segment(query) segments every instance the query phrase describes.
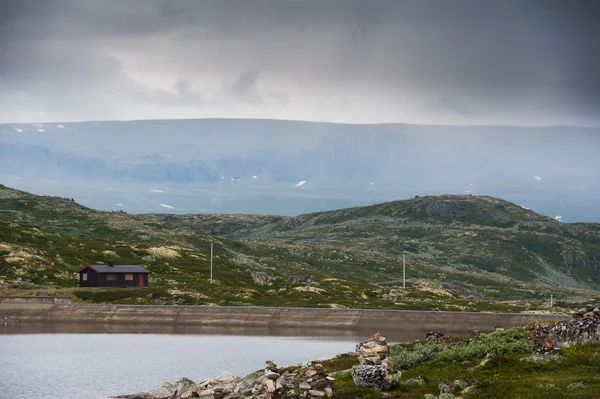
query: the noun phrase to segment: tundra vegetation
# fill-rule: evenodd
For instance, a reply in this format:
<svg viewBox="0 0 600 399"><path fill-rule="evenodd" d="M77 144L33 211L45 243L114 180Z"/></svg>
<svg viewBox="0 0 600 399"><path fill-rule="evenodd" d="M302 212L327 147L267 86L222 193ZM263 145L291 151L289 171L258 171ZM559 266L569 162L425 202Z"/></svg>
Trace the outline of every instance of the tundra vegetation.
<svg viewBox="0 0 600 399"><path fill-rule="evenodd" d="M283 306L433 310L503 311L548 311L551 293L554 297L554 311L585 304L597 298L600 281L600 223L563 223L497 198L462 195L427 196L375 205L288 217L260 215L212 215L134 214L98 211L81 206L71 199L36 195L0 186L0 289L2 293L31 295L43 290L50 294L70 295L76 303L162 304L254 306ZM152 271L149 288L79 288L76 270L86 264L104 264L112 258L116 264L142 264ZM214 284L209 284L210 243L215 245ZM406 289L402 289L402 254L407 254Z"/></svg>

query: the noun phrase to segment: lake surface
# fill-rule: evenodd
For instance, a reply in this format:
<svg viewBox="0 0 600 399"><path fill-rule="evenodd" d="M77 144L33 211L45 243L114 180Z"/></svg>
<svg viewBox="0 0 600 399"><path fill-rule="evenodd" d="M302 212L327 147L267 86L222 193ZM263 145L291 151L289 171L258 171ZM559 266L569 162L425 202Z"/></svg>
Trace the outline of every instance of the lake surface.
<svg viewBox="0 0 600 399"><path fill-rule="evenodd" d="M273 360L280 366L297 364L304 361L353 351L356 342L364 337L355 332L309 331L297 331L297 336L293 336L293 331L284 331L280 336L264 335L264 330L240 329L213 329L192 334L152 333L132 327L116 326L95 334L92 326L58 325L8 325L0 326L0 399L28 399L33 397L48 399L103 399L109 396L155 389L161 386L164 381L174 382L184 376L197 382L208 377L216 377L225 371L241 376L263 368L265 359Z"/></svg>

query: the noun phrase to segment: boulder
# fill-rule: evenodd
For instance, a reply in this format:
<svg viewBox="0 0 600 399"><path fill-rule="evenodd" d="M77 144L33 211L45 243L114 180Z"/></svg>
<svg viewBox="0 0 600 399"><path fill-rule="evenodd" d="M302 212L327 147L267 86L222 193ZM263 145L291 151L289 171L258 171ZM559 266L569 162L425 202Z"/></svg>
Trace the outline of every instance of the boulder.
<svg viewBox="0 0 600 399"><path fill-rule="evenodd" d="M299 285L312 286L316 286L318 285L312 278L308 276L290 275L288 279L289 284Z"/></svg>
<svg viewBox="0 0 600 399"><path fill-rule="evenodd" d="M174 384L174 388L177 394L181 395L182 392L191 390L196 388L196 387L195 383L191 380L187 378L182 378Z"/></svg>
<svg viewBox="0 0 600 399"><path fill-rule="evenodd" d="M384 391L391 389L398 381L401 375L400 371L397 371L384 365L360 365L356 366L353 366L351 373L354 382L356 386Z"/></svg>
<svg viewBox="0 0 600 399"><path fill-rule="evenodd" d="M276 279L270 276L266 273L265 272L255 271L256 272L252 272L251 276L254 283L255 284L261 286L267 286L272 284L272 280Z"/></svg>
<svg viewBox="0 0 600 399"><path fill-rule="evenodd" d="M163 386L157 390L149 392L149 394L150 398L155 399L168 399L175 395L176 391L173 387L165 387Z"/></svg>

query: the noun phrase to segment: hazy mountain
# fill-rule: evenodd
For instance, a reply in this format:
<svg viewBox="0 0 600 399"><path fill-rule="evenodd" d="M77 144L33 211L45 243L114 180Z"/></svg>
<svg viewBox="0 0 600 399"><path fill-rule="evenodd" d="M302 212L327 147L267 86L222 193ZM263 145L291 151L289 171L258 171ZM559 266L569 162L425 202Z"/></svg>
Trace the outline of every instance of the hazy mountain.
<svg viewBox="0 0 600 399"><path fill-rule="evenodd" d="M600 192L600 129L571 127L481 127L427 126L400 124L354 125L271 120L207 119L116 122L97 122L0 125L0 182L37 193L73 196L83 204L102 209L124 209L131 212L164 211L186 213L204 212L294 214L367 204L419 195L442 193L469 193L499 196L552 217L560 216L567 221L600 221L600 209L595 200Z"/></svg>

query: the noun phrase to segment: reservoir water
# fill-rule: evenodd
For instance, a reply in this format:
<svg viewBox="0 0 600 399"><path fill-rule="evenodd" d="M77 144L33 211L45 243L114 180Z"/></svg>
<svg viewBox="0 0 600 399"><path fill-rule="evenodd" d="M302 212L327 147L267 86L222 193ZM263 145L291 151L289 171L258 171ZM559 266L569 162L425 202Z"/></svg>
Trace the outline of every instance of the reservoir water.
<svg viewBox="0 0 600 399"><path fill-rule="evenodd" d="M174 382L183 376L196 381L209 377L215 377L226 371L241 376L263 368L265 360L273 360L280 366L297 364L304 361L353 351L356 341L363 338L356 332L308 331L266 331L251 329L215 329L200 331L190 331L186 334L170 333L154 333L134 327L104 327L103 333L95 333L94 326L36 325L0 325L0 399L42 398L47 399L102 399L115 395L157 389L165 381Z"/></svg>

